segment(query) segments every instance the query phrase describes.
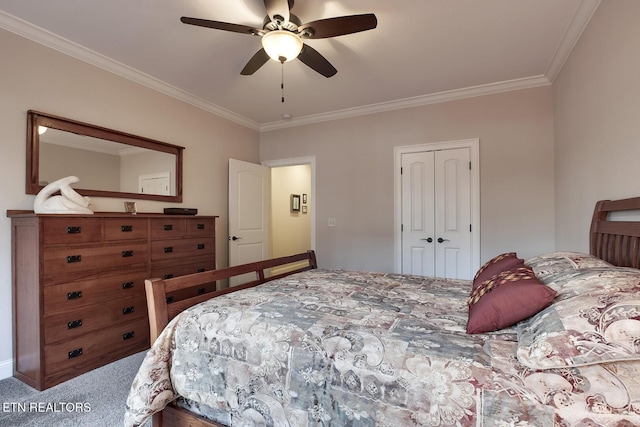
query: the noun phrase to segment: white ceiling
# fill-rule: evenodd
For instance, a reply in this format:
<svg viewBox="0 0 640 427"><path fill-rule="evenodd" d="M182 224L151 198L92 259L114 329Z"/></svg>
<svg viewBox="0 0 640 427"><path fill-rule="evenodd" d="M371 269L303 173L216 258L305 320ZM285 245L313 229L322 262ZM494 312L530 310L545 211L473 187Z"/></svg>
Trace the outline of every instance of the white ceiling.
<svg viewBox="0 0 640 427"><path fill-rule="evenodd" d="M304 22L350 14L375 13L378 20L377 29L329 39L306 40L308 44L325 56L339 71L335 76L327 79L296 60L283 65L271 60L251 76L240 76L240 71L261 45L258 37L181 24L180 17L187 16L247 25L260 28L266 15L263 0L0 0L0 27L37 41L255 129L264 130L516 89L551 84L600 0L331 0L296 0L292 12ZM285 87L285 103L281 102L280 83L283 72ZM282 120L282 114L290 114L294 119Z"/></svg>

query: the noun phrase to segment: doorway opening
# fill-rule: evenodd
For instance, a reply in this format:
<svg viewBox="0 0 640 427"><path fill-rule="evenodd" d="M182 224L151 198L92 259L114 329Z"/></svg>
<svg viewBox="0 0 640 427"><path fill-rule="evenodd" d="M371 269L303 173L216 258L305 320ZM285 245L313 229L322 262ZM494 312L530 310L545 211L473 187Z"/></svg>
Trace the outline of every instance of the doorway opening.
<svg viewBox="0 0 640 427"><path fill-rule="evenodd" d="M271 258L280 257L315 249L316 234L315 219L316 206L315 187L315 157L283 159L263 162L263 164L271 169ZM294 265L285 267L281 270L271 272L274 274L284 273L288 269L294 269L298 267Z"/></svg>

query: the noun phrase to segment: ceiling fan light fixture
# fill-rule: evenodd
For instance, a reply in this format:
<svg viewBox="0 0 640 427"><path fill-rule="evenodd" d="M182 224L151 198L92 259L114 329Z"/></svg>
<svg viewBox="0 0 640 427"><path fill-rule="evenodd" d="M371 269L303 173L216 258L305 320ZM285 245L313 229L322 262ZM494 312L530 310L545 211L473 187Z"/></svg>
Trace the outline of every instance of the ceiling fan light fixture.
<svg viewBox="0 0 640 427"><path fill-rule="evenodd" d="M286 30L276 30L266 33L262 38L262 44L265 51L270 58L281 63L290 61L296 58L302 50L303 43L298 35Z"/></svg>

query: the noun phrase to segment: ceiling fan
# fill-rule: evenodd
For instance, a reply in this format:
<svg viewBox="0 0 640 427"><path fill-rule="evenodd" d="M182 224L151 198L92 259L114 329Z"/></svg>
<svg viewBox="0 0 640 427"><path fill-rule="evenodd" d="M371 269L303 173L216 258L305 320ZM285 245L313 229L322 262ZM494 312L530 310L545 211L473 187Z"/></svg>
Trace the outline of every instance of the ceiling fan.
<svg viewBox="0 0 640 427"><path fill-rule="evenodd" d="M306 65L327 78L334 75L338 72L327 59L314 49L302 41L306 39L317 39L334 37L374 29L377 25L377 18L373 13L322 19L302 24L298 17L290 12L295 0L263 0L267 12L262 29L242 25L189 17L182 17L181 22L192 25L262 37L262 48L250 59L241 72L242 75L252 75L271 58L282 63L298 58Z"/></svg>

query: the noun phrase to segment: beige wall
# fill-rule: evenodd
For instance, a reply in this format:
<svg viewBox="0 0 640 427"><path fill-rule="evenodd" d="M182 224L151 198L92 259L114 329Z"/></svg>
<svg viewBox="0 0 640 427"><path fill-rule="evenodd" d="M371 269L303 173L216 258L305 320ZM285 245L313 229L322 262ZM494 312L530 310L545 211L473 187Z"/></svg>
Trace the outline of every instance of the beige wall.
<svg viewBox="0 0 640 427"><path fill-rule="evenodd" d="M554 249L554 196L552 90L549 86L406 109L261 133L261 157L262 161L292 157L316 156L317 253L320 266L326 268L352 268L383 271L394 271L393 147L398 146L476 138L480 139L481 231L481 259L485 260L501 252L513 250L526 257ZM329 217L336 218L337 227L327 227Z"/></svg>
<svg viewBox="0 0 640 427"><path fill-rule="evenodd" d="M26 131L26 111L32 109L114 129L185 147L184 160L184 207L196 207L201 214L220 215L221 219L217 228L219 265L227 265L227 188L228 158L232 157L246 161L259 162L259 137L257 132L201 110L140 85L0 29L0 51L3 55L0 70L0 144L2 151L0 158L0 213L12 209L32 209L34 196L25 195ZM0 218L0 295L0 341L0 376L11 375L12 340L11 335L11 271L10 220L3 214ZM93 198L93 209L99 211L123 211L123 199ZM159 212L170 204L150 201L136 201L140 212Z"/></svg>
<svg viewBox="0 0 640 427"><path fill-rule="evenodd" d="M640 196L640 0L608 0L601 3L564 66L554 85L555 113L556 205L556 248L588 251L587 233L594 204L598 200Z"/></svg>
<svg viewBox="0 0 640 427"><path fill-rule="evenodd" d="M90 151L59 145L40 142L39 147L39 157L47 161L40 161L39 168L39 176L41 185L72 175L79 177L79 181L71 186L74 188L83 188L98 189L108 191L121 191L120 186L120 157L115 155Z"/></svg>

